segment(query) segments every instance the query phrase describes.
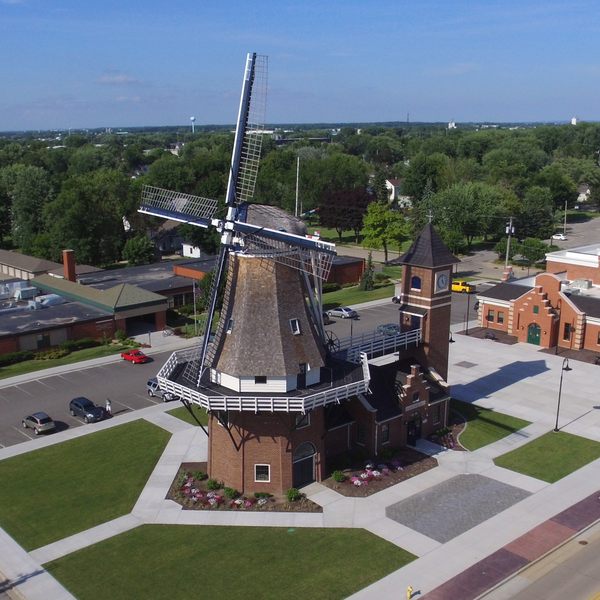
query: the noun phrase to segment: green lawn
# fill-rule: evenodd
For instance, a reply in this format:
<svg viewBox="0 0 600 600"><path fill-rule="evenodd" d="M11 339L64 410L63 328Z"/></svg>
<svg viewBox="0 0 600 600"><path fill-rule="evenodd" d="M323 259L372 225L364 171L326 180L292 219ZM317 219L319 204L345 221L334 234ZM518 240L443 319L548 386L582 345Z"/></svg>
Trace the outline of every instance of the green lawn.
<svg viewBox="0 0 600 600"><path fill-rule="evenodd" d="M0 368L0 379L11 377L53 367L71 364L86 360L108 356L122 352L122 351L136 346L117 344L110 344L74 351L63 357L58 359L38 360L29 360Z"/></svg>
<svg viewBox="0 0 600 600"><path fill-rule="evenodd" d="M555 482L574 471L595 460L600 458L600 443L595 441L563 432L557 432L551 431L527 444L495 459L496 465L551 483Z"/></svg>
<svg viewBox="0 0 600 600"><path fill-rule="evenodd" d="M467 420L467 426L460 437L460 443L467 449L472 451L501 439L529 425L527 421L475 405L452 399L450 404L451 410L459 413Z"/></svg>
<svg viewBox="0 0 600 600"><path fill-rule="evenodd" d="M188 410L184 405L166 412L171 415L193 425L198 425L197 421L191 416ZM208 424L208 414L202 409L196 406L192 406L193 413L203 426Z"/></svg>
<svg viewBox="0 0 600 600"><path fill-rule="evenodd" d="M400 280L402 279L402 274L403 266L388 266L383 266L382 271L385 275L391 279Z"/></svg>
<svg viewBox="0 0 600 600"><path fill-rule="evenodd" d="M356 529L336 529L145 525L47 564L46 568L80 600L129 600L133 598L252 598L285 600L303 598L332 600L345 598L415 559L413 555L364 530Z"/></svg>
<svg viewBox="0 0 600 600"><path fill-rule="evenodd" d="M139 420L15 457L0 461L0 525L28 551L128 513L132 508L170 437L169 433L143 420Z"/></svg>
<svg viewBox="0 0 600 600"><path fill-rule="evenodd" d="M391 299L395 291L395 285L386 285L378 287L371 291L362 291L356 286L341 289L336 291L323 294L323 309L326 310L340 306L352 305L379 299L387 298Z"/></svg>

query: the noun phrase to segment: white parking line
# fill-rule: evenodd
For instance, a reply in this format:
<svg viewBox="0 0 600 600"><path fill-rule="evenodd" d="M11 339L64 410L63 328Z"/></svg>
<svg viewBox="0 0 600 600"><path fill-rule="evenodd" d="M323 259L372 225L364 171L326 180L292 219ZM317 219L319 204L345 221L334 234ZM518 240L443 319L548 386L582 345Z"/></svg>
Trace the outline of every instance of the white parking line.
<svg viewBox="0 0 600 600"><path fill-rule="evenodd" d="M30 440L33 439L33 436L30 436L27 431L26 429L12 426L13 429L23 435L28 439Z"/></svg>
<svg viewBox="0 0 600 600"><path fill-rule="evenodd" d="M58 389L57 388L50 385L46 383L42 380L34 380L38 383L50 389L54 390Z"/></svg>
<svg viewBox="0 0 600 600"><path fill-rule="evenodd" d="M24 389L19 385L15 385L17 386L13 386L17 389L21 392L22 392L32 397L36 397L36 395L31 393Z"/></svg>
<svg viewBox="0 0 600 600"><path fill-rule="evenodd" d="M137 410L136 409L128 405L123 402L115 400L112 400L113 404L117 404L123 406L125 406L128 410L133 411ZM113 409L113 413L115 412Z"/></svg>

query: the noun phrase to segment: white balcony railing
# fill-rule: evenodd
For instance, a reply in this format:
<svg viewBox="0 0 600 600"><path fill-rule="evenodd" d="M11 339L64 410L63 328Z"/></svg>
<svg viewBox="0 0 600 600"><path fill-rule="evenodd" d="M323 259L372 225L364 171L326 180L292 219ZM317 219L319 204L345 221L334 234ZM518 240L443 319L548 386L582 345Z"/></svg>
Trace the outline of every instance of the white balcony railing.
<svg viewBox="0 0 600 600"><path fill-rule="evenodd" d="M305 395L299 396L265 396L213 395L209 389L202 390L186 386L169 379L177 365L189 361L195 354L194 348L182 351L178 351L172 354L158 374L159 387L176 395L209 411L220 411L227 410L256 412L260 411L271 412L303 412L338 402L367 391L370 380L368 362L368 357L364 354L360 355L357 362L361 362L363 375L361 380L338 384L332 380L332 387L315 391L307 390Z"/></svg>

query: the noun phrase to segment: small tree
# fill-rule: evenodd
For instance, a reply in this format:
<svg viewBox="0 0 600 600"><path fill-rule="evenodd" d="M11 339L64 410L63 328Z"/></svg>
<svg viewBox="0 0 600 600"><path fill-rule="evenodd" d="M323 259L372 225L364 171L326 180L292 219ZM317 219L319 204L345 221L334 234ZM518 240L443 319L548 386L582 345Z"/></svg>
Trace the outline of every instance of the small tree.
<svg viewBox="0 0 600 600"><path fill-rule="evenodd" d="M154 243L144 235L140 235L129 239L126 242L122 253L123 259L128 261L129 264L133 266L151 263L154 259L155 253Z"/></svg>
<svg viewBox="0 0 600 600"><path fill-rule="evenodd" d="M363 232L364 236L363 245L376 248L382 247L384 252L384 259L387 264L388 258L388 249L390 244L395 243L399 246L406 237L406 229L403 217L400 213L389 208L386 203L378 202L373 202L367 207L367 212L363 220Z"/></svg>
<svg viewBox="0 0 600 600"><path fill-rule="evenodd" d="M359 289L362 291L369 291L374 289L374 269L372 261L372 252L369 252L367 260L366 267L361 277L359 285Z"/></svg>

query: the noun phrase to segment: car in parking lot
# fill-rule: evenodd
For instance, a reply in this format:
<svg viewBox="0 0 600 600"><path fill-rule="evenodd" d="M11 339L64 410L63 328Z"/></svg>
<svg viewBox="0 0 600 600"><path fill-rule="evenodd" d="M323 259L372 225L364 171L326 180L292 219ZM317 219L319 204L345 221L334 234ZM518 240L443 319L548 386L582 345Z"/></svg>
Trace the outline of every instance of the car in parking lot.
<svg viewBox="0 0 600 600"><path fill-rule="evenodd" d="M71 400L69 404L69 411L72 416L81 417L84 421L86 423L96 422L102 420L105 416L105 411L103 407L98 406L93 402L87 398L83 397L78 397Z"/></svg>
<svg viewBox="0 0 600 600"><path fill-rule="evenodd" d="M401 329L399 325L394 323L388 323L386 324L382 324L378 325L376 329L376 333L387 336L397 335L401 333Z"/></svg>
<svg viewBox="0 0 600 600"><path fill-rule="evenodd" d="M125 360L130 362L133 364L139 364L148 362L152 359L138 349L133 349L121 353L121 357Z"/></svg>
<svg viewBox="0 0 600 600"><path fill-rule="evenodd" d="M554 233L556 234L552 235L552 239L556 240L565 241L568 239L566 235L563 233Z"/></svg>
<svg viewBox="0 0 600 600"><path fill-rule="evenodd" d="M163 402L168 402L173 400L177 400L179 397L171 392L163 390L159 387L158 379L155 376L147 381L147 392L148 396L152 397L156 396L157 397L162 398Z"/></svg>
<svg viewBox="0 0 600 600"><path fill-rule="evenodd" d="M339 307L337 308L331 309L326 312L329 317L350 318L358 318L358 313L354 310L348 307Z"/></svg>
<svg viewBox="0 0 600 600"><path fill-rule="evenodd" d="M451 290L452 292L467 293L475 293L476 289L475 285L463 280L452 280Z"/></svg>
<svg viewBox="0 0 600 600"><path fill-rule="evenodd" d="M328 312L323 312L322 315L323 323L324 325L328 325L334 323L334 322L327 313Z"/></svg>
<svg viewBox="0 0 600 600"><path fill-rule="evenodd" d="M56 425L52 418L46 413L40 411L27 416L22 419L22 425L24 429L32 428L35 435L39 435L41 433L45 433L56 429Z"/></svg>

